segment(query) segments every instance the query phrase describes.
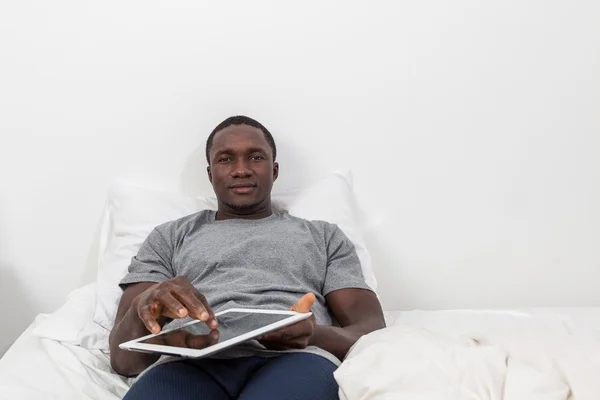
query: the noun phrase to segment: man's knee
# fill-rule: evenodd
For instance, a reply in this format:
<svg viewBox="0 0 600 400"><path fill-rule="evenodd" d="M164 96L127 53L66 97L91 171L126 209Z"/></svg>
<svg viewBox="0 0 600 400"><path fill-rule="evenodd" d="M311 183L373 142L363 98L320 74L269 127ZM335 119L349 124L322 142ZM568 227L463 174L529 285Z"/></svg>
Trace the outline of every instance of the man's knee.
<svg viewBox="0 0 600 400"><path fill-rule="evenodd" d="M293 353L277 357L269 361L249 382L239 398L241 400L254 400L272 398L283 398L291 400L298 399L305 399L328 400L338 399L339 388L333 374L337 366L328 360L320 356L308 353Z"/></svg>
<svg viewBox="0 0 600 400"><path fill-rule="evenodd" d="M207 374L186 362L171 362L156 366L140 377L132 386L125 396L123 400L152 399L204 399L228 399L228 397L217 383Z"/></svg>

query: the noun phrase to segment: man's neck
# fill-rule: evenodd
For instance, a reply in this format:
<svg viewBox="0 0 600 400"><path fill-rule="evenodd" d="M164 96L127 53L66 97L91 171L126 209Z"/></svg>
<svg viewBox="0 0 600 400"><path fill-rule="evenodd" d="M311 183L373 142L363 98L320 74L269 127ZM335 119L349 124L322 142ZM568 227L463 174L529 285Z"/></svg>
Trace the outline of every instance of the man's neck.
<svg viewBox="0 0 600 400"><path fill-rule="evenodd" d="M270 216L273 214L272 209L270 204L266 206L255 209L243 210L236 210L219 204L218 210L216 215L215 220L238 219L262 219Z"/></svg>

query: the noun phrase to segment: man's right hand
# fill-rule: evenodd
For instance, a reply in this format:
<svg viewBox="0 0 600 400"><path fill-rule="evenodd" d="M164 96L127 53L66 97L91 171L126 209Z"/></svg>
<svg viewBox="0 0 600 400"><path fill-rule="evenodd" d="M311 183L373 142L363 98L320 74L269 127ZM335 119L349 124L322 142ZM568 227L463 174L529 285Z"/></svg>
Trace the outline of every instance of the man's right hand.
<svg viewBox="0 0 600 400"><path fill-rule="evenodd" d="M159 321L161 317L172 318L184 318L188 316L201 321L206 322L207 326L213 330L218 327L218 322L204 295L201 294L192 284L182 277L176 277L167 281L151 286L135 298L132 303L132 307L136 308L139 317L150 332L157 335L161 330L161 325Z"/></svg>

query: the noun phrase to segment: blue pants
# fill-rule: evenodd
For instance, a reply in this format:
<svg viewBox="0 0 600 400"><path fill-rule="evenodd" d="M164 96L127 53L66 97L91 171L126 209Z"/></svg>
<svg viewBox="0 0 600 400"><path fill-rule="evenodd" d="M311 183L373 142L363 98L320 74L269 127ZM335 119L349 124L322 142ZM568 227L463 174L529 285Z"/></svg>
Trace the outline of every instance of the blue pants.
<svg viewBox="0 0 600 400"><path fill-rule="evenodd" d="M288 353L273 358L253 357L220 360L216 359L185 360L162 364L152 369L138 379L127 393L123 400L151 399L164 400L170 399L221 400L239 399L244 400L323 400L338 399L338 386L333 376L336 366L328 360L320 356L308 353Z"/></svg>

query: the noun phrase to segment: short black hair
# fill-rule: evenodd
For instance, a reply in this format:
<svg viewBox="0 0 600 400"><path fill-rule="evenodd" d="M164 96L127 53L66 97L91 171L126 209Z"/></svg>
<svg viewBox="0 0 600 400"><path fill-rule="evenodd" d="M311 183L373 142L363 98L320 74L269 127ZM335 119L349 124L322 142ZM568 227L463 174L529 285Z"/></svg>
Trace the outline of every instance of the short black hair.
<svg viewBox="0 0 600 400"><path fill-rule="evenodd" d="M259 122L249 117L241 115L238 115L227 118L215 127L209 136L206 143L206 158L209 165L210 165L209 153L212 146L214 137L216 133L232 125L248 125L260 129L263 133L267 142L270 146L272 150L273 156L273 162L276 158L276 147L274 139L270 132Z"/></svg>

